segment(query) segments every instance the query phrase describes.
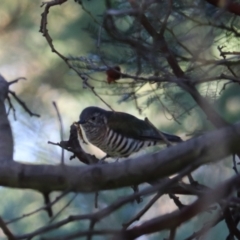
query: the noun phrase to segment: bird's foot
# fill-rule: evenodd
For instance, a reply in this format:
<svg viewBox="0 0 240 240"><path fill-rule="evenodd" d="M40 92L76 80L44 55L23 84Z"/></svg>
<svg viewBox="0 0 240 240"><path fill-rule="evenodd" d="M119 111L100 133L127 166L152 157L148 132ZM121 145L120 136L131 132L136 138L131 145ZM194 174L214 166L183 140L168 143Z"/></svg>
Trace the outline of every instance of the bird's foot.
<svg viewBox="0 0 240 240"><path fill-rule="evenodd" d="M104 164L105 163L105 159L109 157L108 153L107 155L100 159L98 163L100 164Z"/></svg>

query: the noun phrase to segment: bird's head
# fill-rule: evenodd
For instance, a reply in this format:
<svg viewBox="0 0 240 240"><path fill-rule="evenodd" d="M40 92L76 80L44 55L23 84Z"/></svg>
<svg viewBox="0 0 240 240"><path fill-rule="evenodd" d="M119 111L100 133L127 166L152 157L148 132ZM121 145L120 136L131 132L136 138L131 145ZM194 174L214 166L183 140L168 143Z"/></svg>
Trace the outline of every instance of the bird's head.
<svg viewBox="0 0 240 240"><path fill-rule="evenodd" d="M101 128L105 126L107 122L107 111L103 109L96 107L87 107L81 112L79 121L78 122L84 129L85 130L96 128Z"/></svg>

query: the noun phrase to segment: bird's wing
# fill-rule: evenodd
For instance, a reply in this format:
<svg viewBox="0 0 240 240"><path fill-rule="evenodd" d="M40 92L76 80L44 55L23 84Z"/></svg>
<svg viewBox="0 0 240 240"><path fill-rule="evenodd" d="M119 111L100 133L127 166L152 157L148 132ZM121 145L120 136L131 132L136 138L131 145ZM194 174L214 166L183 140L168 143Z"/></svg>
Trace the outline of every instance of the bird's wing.
<svg viewBox="0 0 240 240"><path fill-rule="evenodd" d="M118 133L128 137L131 138L141 140L164 141L159 133L155 128L145 121L139 119L130 114L118 112L109 112L108 120L108 124L111 130L112 129ZM180 142L181 140L182 139L177 136L172 135L163 133L168 140L171 141L176 142Z"/></svg>

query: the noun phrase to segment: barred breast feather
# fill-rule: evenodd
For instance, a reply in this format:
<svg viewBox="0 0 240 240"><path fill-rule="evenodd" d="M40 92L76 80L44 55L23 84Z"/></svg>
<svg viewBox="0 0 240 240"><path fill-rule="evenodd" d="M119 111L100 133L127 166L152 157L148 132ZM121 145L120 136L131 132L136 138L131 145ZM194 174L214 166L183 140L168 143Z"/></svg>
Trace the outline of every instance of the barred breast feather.
<svg viewBox="0 0 240 240"><path fill-rule="evenodd" d="M108 128L104 139L102 142L98 142L98 144L95 143L99 148L105 152L107 152L109 156L114 157L126 157L135 152L138 152L139 150L144 148L150 146L156 145L157 141L153 141L145 140L147 141L141 140L139 140L127 137Z"/></svg>

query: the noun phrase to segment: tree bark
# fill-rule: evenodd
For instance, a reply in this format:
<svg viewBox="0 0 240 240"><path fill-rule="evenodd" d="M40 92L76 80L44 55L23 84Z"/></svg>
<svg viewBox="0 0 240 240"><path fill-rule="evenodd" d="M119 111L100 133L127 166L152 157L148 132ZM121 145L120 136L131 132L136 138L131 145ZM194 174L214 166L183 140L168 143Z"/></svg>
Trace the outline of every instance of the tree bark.
<svg viewBox="0 0 240 240"><path fill-rule="evenodd" d="M8 120L4 102L7 97L9 84L8 83L0 74L0 163L1 165L4 161L5 162L13 161L13 138L10 124Z"/></svg>
<svg viewBox="0 0 240 240"><path fill-rule="evenodd" d="M142 183L166 177L177 173L192 164L194 169L204 164L220 160L234 153L239 150L240 132L240 123L232 126L211 132L199 137L187 141L155 153L147 154L133 159L129 159L125 161L108 164L96 164L88 166L62 166L25 164L14 162L1 164L0 173L0 185L3 186L17 188L29 188L34 190L38 190L42 192L61 191L68 189L77 192L92 192L100 190L113 189Z"/></svg>

